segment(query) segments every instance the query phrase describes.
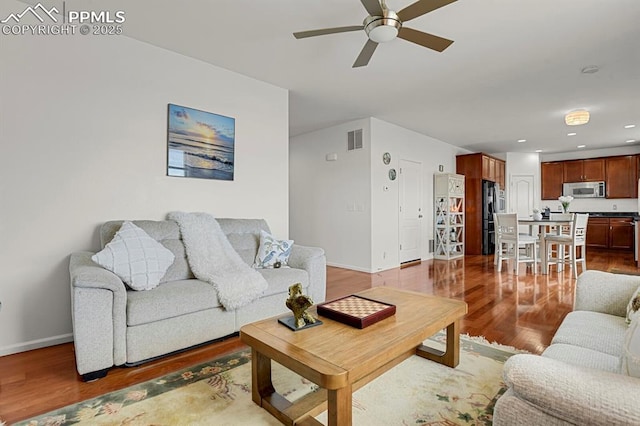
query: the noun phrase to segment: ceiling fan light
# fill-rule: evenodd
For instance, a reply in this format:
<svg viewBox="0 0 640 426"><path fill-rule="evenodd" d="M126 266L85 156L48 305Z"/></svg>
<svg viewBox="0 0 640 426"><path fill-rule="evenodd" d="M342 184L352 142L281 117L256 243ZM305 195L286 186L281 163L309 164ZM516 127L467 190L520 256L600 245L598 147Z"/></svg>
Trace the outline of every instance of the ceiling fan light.
<svg viewBox="0 0 640 426"><path fill-rule="evenodd" d="M388 42L396 38L402 25L402 24L395 12L388 10L384 10L384 16L368 16L363 23L366 33L369 39L377 43L381 43Z"/></svg>
<svg viewBox="0 0 640 426"><path fill-rule="evenodd" d="M565 123L570 126L581 125L588 124L590 117L590 113L585 110L577 110L569 113L565 115Z"/></svg>
<svg viewBox="0 0 640 426"><path fill-rule="evenodd" d="M371 29L368 35L371 40L375 42L380 43L388 42L396 38L398 34L398 29L394 26L384 25L380 25L372 29Z"/></svg>

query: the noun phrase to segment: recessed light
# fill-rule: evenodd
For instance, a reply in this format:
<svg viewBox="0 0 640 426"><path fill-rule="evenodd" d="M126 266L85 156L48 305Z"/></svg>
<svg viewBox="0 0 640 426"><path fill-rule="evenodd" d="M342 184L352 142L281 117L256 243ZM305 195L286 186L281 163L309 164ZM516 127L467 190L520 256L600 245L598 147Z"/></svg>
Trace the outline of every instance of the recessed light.
<svg viewBox="0 0 640 426"><path fill-rule="evenodd" d="M536 153L539 153L543 151L540 149L535 150Z"/></svg>
<svg viewBox="0 0 640 426"><path fill-rule="evenodd" d="M526 141L526 139L520 139L516 141L519 143L527 142Z"/></svg>
<svg viewBox="0 0 640 426"><path fill-rule="evenodd" d="M574 136L578 134L574 132L573 132L569 133L568 132L567 136Z"/></svg>
<svg viewBox="0 0 640 426"><path fill-rule="evenodd" d="M633 139L632 139L628 140L626 140L626 143L632 143L637 141Z"/></svg>
<svg viewBox="0 0 640 426"><path fill-rule="evenodd" d="M599 71L599 67L595 65L590 65L592 66L587 66L583 68L582 67L581 73L586 74L593 74L598 72Z"/></svg>
<svg viewBox="0 0 640 426"><path fill-rule="evenodd" d="M577 148L584 148L587 146L585 145L578 145Z"/></svg>
<svg viewBox="0 0 640 426"><path fill-rule="evenodd" d="M634 124L628 124L630 125L625 125L624 128L627 129L633 128L637 126Z"/></svg>

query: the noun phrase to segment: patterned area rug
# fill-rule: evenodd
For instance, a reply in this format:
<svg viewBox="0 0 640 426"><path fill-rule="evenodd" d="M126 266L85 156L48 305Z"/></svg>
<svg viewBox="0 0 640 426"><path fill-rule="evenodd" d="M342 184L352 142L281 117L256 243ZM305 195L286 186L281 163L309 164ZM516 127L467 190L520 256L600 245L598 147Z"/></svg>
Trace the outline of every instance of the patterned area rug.
<svg viewBox="0 0 640 426"><path fill-rule="evenodd" d="M16 424L19 425L236 425L281 425L276 419L251 401L251 376L250 351L241 351L169 375L76 404ZM460 364L454 369L414 356L401 363L353 394L353 425L491 425L494 403L505 390L501 375L503 363L516 352L510 348L488 343L482 338L462 336L461 342ZM316 385L278 365L273 365L273 384L283 396L292 401L317 389ZM426 341L431 346L443 350L443 334ZM327 421L325 412L316 417L323 423Z"/></svg>

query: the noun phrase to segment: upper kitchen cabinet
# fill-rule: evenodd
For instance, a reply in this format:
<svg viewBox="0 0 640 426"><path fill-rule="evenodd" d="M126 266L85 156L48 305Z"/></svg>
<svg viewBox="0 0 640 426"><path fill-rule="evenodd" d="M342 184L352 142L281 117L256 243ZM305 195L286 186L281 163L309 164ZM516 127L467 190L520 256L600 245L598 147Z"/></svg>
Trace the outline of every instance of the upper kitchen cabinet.
<svg viewBox="0 0 640 426"><path fill-rule="evenodd" d="M556 199L562 195L563 177L564 169L563 162L550 162L546 163L541 163L541 195L543 200L551 200Z"/></svg>
<svg viewBox="0 0 640 426"><path fill-rule="evenodd" d="M636 156L629 155L627 156L618 156L605 159L606 167L606 188L607 198L638 198L637 178L638 168Z"/></svg>
<svg viewBox="0 0 640 426"><path fill-rule="evenodd" d="M456 167L457 173L463 174L468 178L473 178L486 180L498 183L504 190L505 182L505 170L506 166L505 161L499 159L482 153L462 155L456 156Z"/></svg>
<svg viewBox="0 0 640 426"><path fill-rule="evenodd" d="M563 174L564 178L564 182L601 181L605 181L605 161L601 158L596 159L575 160L563 162L564 166Z"/></svg>

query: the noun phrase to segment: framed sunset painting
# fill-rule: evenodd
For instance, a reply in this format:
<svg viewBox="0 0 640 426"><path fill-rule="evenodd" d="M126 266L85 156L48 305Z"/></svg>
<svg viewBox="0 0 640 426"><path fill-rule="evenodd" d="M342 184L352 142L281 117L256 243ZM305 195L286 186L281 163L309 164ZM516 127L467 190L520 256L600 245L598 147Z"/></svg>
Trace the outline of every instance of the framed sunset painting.
<svg viewBox="0 0 640 426"><path fill-rule="evenodd" d="M233 181L234 177L235 127L235 119L228 117L195 109L172 104L168 104L168 135L167 176L173 176L223 180Z"/></svg>

